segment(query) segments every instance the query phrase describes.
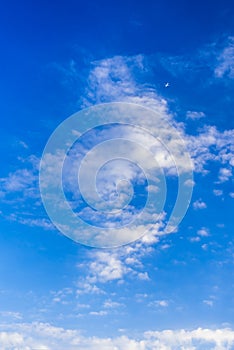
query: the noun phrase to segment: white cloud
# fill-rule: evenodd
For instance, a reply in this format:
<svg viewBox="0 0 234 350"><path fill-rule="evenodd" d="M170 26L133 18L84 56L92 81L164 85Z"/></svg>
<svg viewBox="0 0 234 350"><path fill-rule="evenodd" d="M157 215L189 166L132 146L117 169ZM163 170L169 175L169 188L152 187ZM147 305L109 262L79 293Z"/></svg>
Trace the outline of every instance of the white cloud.
<svg viewBox="0 0 234 350"><path fill-rule="evenodd" d="M87 293L92 294L96 293L97 294L104 293L101 285L113 282L122 283L127 279L138 279L144 281L150 280L150 278L147 271L144 271L144 266L141 262L142 257L146 256L155 249L151 246L158 241L159 237L162 233L160 231L163 224L160 221L152 230L134 243L117 248L115 250L95 251L91 251L87 256L87 260L85 264L81 266L78 265L77 268L84 268L86 276L83 280L78 280L77 285L78 289L76 293L81 294Z"/></svg>
<svg viewBox="0 0 234 350"><path fill-rule="evenodd" d="M83 280L79 280L77 283L77 288L78 286L77 292L76 290L77 295L86 294L105 294L105 292L100 288L95 285L97 284L90 283L86 281L89 279L85 279Z"/></svg>
<svg viewBox="0 0 234 350"><path fill-rule="evenodd" d="M186 114L186 116L188 119L197 120L205 117L205 113L204 112L192 111L188 111Z"/></svg>
<svg viewBox="0 0 234 350"><path fill-rule="evenodd" d="M35 171L27 169L23 168L25 169L19 169L14 172L9 174L8 177L0 179L2 191L4 191L6 194L14 192L24 192L33 188L34 188L36 179Z"/></svg>
<svg viewBox="0 0 234 350"><path fill-rule="evenodd" d="M40 227L46 230L55 230L55 228L53 224L51 223L49 219L45 218L40 219L22 218L17 218L16 220L20 223L24 225L26 225L32 227Z"/></svg>
<svg viewBox="0 0 234 350"><path fill-rule="evenodd" d="M109 309L118 308L123 306L124 305L118 302L116 302L110 299L108 299L104 302L103 306L105 309Z"/></svg>
<svg viewBox="0 0 234 350"><path fill-rule="evenodd" d="M57 303L61 303L61 304L65 305L69 303L66 299L67 299L67 297L73 294L73 290L70 288L64 288L61 290L55 291L51 291L51 293L53 297L53 302Z"/></svg>
<svg viewBox="0 0 234 350"><path fill-rule="evenodd" d="M163 114L168 119L169 115L168 114L166 101L156 93L153 87L148 87L143 83L139 83L136 78L140 78L144 83L144 78L145 72L149 69L146 56L142 55L137 55L135 56L116 56L98 61L93 62L88 79L88 84L83 102L83 106L89 106L90 104L94 104L106 102L121 101L126 101L143 105L147 107L152 108Z"/></svg>
<svg viewBox="0 0 234 350"><path fill-rule="evenodd" d="M150 280L149 276L147 272L141 273L143 272L139 272L138 275L138 279L148 281Z"/></svg>
<svg viewBox="0 0 234 350"><path fill-rule="evenodd" d="M191 237L189 240L191 240L189 241L193 243L194 242L198 242L202 239L199 237Z"/></svg>
<svg viewBox="0 0 234 350"><path fill-rule="evenodd" d="M227 168L221 168L219 171L219 178L220 182L224 182L228 181L231 176L232 178L232 170Z"/></svg>
<svg viewBox="0 0 234 350"><path fill-rule="evenodd" d="M25 142L21 140L20 142L19 140L19 145L23 147L24 149L28 149L30 147L25 143L27 142Z"/></svg>
<svg viewBox="0 0 234 350"><path fill-rule="evenodd" d="M160 246L161 251L162 250L165 250L170 248L172 246L170 244L166 243Z"/></svg>
<svg viewBox="0 0 234 350"><path fill-rule="evenodd" d="M195 164L194 169L195 172L201 172L205 174L208 170L206 169L211 161L216 162L219 164L225 164L230 167L234 165L233 153L234 151L234 130L226 130L223 132L218 131L215 126L205 126L198 135L194 136L187 136L187 141L190 153L193 159Z"/></svg>
<svg viewBox="0 0 234 350"><path fill-rule="evenodd" d="M83 101L83 105L86 106L101 102L122 101L138 103L151 108L165 121L173 124L187 144L188 150L193 159L193 163L194 171L205 173L209 171L209 162L213 161L219 163L225 171L221 169L220 178L221 182L230 177L231 168L234 164L233 152L234 150L234 130L228 130L221 132L212 126L206 126L196 135L191 136L186 134L183 124L176 123L172 115L169 110L166 100L161 97L153 86L149 87L144 83L145 72L149 72L149 68L147 59L144 55L131 56L133 57L118 56L98 61L92 63L88 78L88 84ZM1 196L5 197L7 190L10 194L15 191L21 191L25 203L30 196L34 203L30 203L30 207L40 207L40 201L38 187L38 161L31 159L32 167L31 169L24 168L20 169L1 180ZM131 138L143 145L147 143L162 168L167 170L167 174L174 174L175 168L173 160L168 157L168 153L150 140L143 133L139 132ZM182 172L186 172L191 168L185 160L183 156L179 156L181 148L178 138L174 138L175 135L168 134L167 123L159 125L168 140L169 149L177 149L177 167ZM56 176L60 162L63 158L63 154L58 154L57 157L47 159L50 169L48 182L54 184L58 181L60 177ZM42 218L19 216L19 219L25 225L49 228L50 224ZM140 231L137 225L131 229L127 228L118 233L124 237L128 236L130 241L135 239ZM147 242L152 244L158 242L158 236L150 234L144 238ZM188 111L188 117L193 118L203 117L203 112L198 112ZM147 188L153 192L157 192L160 188L157 184L155 178L155 183ZM72 61L70 67L70 74L77 74L75 61ZM192 187L195 182L191 179L185 179L185 185ZM102 188L107 190L107 183L103 182ZM121 199L124 203L126 196L122 195ZM149 125L152 126L152 120L149 120ZM156 125L154 130L158 129L158 125ZM205 204L199 203L200 207ZM144 158L142 154L139 157Z"/></svg>
<svg viewBox="0 0 234 350"><path fill-rule="evenodd" d="M0 317L3 318L8 318L18 320L22 319L22 317L21 313L12 311L0 311Z"/></svg>
<svg viewBox="0 0 234 350"><path fill-rule="evenodd" d="M89 312L89 315L94 316L105 316L109 313L106 312L108 311L102 310L98 311L93 311Z"/></svg>
<svg viewBox="0 0 234 350"><path fill-rule="evenodd" d="M198 328L194 330L190 331L183 330L175 331L166 330L161 332L147 332L145 336L148 336L151 341L151 347L157 349L157 344L159 349L164 349L160 345L164 345L166 349L170 350L175 349L198 349L196 350L207 348L205 349L222 350L231 350L234 342L233 331L229 330L230 329L215 330Z"/></svg>
<svg viewBox="0 0 234 350"><path fill-rule="evenodd" d="M161 307L165 308L169 306L169 301L165 300L156 300L154 301L149 303L149 306L152 307L152 306Z"/></svg>
<svg viewBox="0 0 234 350"><path fill-rule="evenodd" d="M203 303L208 306L211 307L212 307L214 303L213 300L203 300Z"/></svg>
<svg viewBox="0 0 234 350"><path fill-rule="evenodd" d="M203 209L207 208L207 206L205 202L200 199L198 200L196 200L193 204L194 209Z"/></svg>
<svg viewBox="0 0 234 350"><path fill-rule="evenodd" d="M209 230L206 228L205 227L201 228L201 229L197 231L197 234L200 236L205 237L209 236Z"/></svg>
<svg viewBox="0 0 234 350"><path fill-rule="evenodd" d="M223 190L215 189L214 188L213 192L215 196L222 196L223 194Z"/></svg>
<svg viewBox="0 0 234 350"><path fill-rule="evenodd" d="M231 198L234 198L234 192L230 192L229 194Z"/></svg>
<svg viewBox="0 0 234 350"><path fill-rule="evenodd" d="M233 79L234 77L234 37L229 37L227 41L227 43L223 50L222 50L218 56L217 60L217 64L215 70L215 76L218 78L229 77L227 78Z"/></svg>
<svg viewBox="0 0 234 350"><path fill-rule="evenodd" d="M186 180L184 184L189 187L193 187L195 184L194 180L190 179Z"/></svg>
<svg viewBox="0 0 234 350"><path fill-rule="evenodd" d="M110 338L112 337L104 338L83 336L79 331L57 327L45 323L19 324L0 325L0 345L2 350L27 350L31 349L44 350L78 350L133 350L177 350L182 349L187 350L194 349L198 350L202 349L213 350L232 350L234 343L234 331L228 328L216 329L209 329L199 328L192 330L186 330L184 329L176 330L149 331L139 335L137 340L126 335Z"/></svg>
<svg viewBox="0 0 234 350"><path fill-rule="evenodd" d="M2 214L5 219L18 222L25 225L42 227L46 229L51 229L54 227L47 218L38 218L38 215L34 215L33 211L36 213L39 208L41 208L41 202L38 184L38 166L39 160L36 156L32 155L24 159L19 157L19 168L9 174L5 177L0 179L0 194L2 201L5 205L4 210L7 205L11 206L12 214L8 215L3 210Z"/></svg>
<svg viewBox="0 0 234 350"><path fill-rule="evenodd" d="M95 258L97 259L93 261L92 260L89 266L90 275L89 280L95 283L96 281L103 283L108 282L106 281L118 280L122 279L124 275L128 273L131 270L125 266L119 257L115 253L101 252L97 252Z"/></svg>
<svg viewBox="0 0 234 350"><path fill-rule="evenodd" d="M204 46L198 50L193 52L193 54L180 56L172 56L166 57L165 55L158 58L163 67L168 71L174 76L186 76L186 80L190 80L191 81L200 74L203 74L205 68L209 76L209 83L213 83L217 79L222 79L226 78L233 79L234 77L234 37L229 35L225 40L214 42Z"/></svg>

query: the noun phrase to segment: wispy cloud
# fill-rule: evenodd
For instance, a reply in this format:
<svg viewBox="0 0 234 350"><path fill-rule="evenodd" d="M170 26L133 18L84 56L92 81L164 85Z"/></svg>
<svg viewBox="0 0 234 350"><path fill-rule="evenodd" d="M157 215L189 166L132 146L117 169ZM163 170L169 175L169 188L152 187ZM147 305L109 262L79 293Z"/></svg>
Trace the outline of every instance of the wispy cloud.
<svg viewBox="0 0 234 350"><path fill-rule="evenodd" d="M205 174L209 172L209 166L211 162L215 162L221 166L219 176L219 181L227 181L231 175L231 170L234 165L233 155L234 149L234 130L225 130L221 132L215 126L206 126L199 130L196 135L187 135L184 125L175 121L173 115L170 111L166 100L159 94L154 86L149 86L144 82L145 74L149 72L150 68L150 63L144 55L130 56L117 56L93 62L88 77L88 81L85 93L83 97L83 106L87 106L101 102L123 101L137 103L151 108L162 116L167 122L170 121L185 141L189 152L193 161L193 171ZM26 167L24 162L16 171L1 179L1 197L5 202L8 201L12 205L12 200L20 202L27 206L35 208L35 214L41 205L40 196L38 186L38 164L39 160L31 157L29 163L31 162L31 166ZM147 144L164 170L173 175L174 164L165 152L155 144L151 146L149 138L147 138L138 131L137 135L131 135L133 140L142 144ZM29 216L21 215L16 212L14 218L7 218L16 220L18 216L20 222L26 225L43 227L47 229L51 227L45 216L39 219L37 214ZM56 172L63 156L59 153L57 157L47 159L49 165L51 170L49 181L54 184L58 179ZM168 134L168 144L171 149L177 149L180 155L180 148L178 142L175 142L174 136ZM183 157L178 157L177 165L180 170L187 172L188 166ZM204 116L202 112L189 111L187 114L188 118L196 119ZM126 227L123 235L129 235L134 241L133 230L128 232ZM76 66L74 62L71 65L71 72L68 74L78 74L74 70ZM206 207L202 202L194 202L194 207ZM152 185L149 189L156 192L158 188L155 183L154 189ZM107 190L108 183L104 181L102 188ZM188 180L188 185L194 185L193 180ZM156 238L153 234L152 238L154 243ZM166 123L164 129L166 134L167 130ZM137 227L134 227L134 232L137 232ZM147 235L146 240L151 239Z"/></svg>
<svg viewBox="0 0 234 350"><path fill-rule="evenodd" d="M214 303L213 300L208 300L210 299L206 300L203 300L203 303L208 306L211 307L212 307Z"/></svg>
<svg viewBox="0 0 234 350"><path fill-rule="evenodd" d="M193 80L197 78L199 74L205 76L208 84L214 83L216 79L234 79L234 37L231 36L219 38L218 40L205 45L201 48L194 50L193 54L186 54L179 56L158 56L158 59L164 68L174 76L186 76L186 80ZM192 119L198 117L203 117L203 115L194 114L196 115L192 115Z"/></svg>
<svg viewBox="0 0 234 350"><path fill-rule="evenodd" d="M188 111L186 114L186 116L188 119L197 120L205 117L205 113L204 112L192 111Z"/></svg>
<svg viewBox="0 0 234 350"><path fill-rule="evenodd" d="M182 125L173 121L173 116L170 112L166 100L161 97L154 86L149 89L143 84L137 81L137 75L144 75L145 70L149 69L149 64L144 56L138 56L126 57L119 56L95 62L94 68L90 71L89 79L90 83L87 89L87 95L93 97L93 103L99 103L102 95L103 102L120 101L126 101L138 103L152 108L163 115L166 120L170 120L177 128L181 132L181 136L185 139L188 144L189 151L195 162L194 171L202 171L207 162L212 161L218 161L224 164L228 163L233 166L233 159L232 155L234 150L234 130L228 130L221 132L213 126L206 126L198 132L194 137L186 134ZM204 112L188 111L187 117L193 119L197 119L205 116ZM147 68L144 67L145 62L147 62ZM128 86L127 91L124 89ZM108 89L104 86L108 85Z"/></svg>
<svg viewBox="0 0 234 350"><path fill-rule="evenodd" d="M89 312L89 315L94 316L105 316L109 313L105 310L102 310L98 311L93 311Z"/></svg>
<svg viewBox="0 0 234 350"><path fill-rule="evenodd" d="M231 79L234 79L234 37L229 36L227 40L225 47L222 49L217 58L217 64L214 71L216 77L218 78L222 78L227 77Z"/></svg>
<svg viewBox="0 0 234 350"><path fill-rule="evenodd" d="M144 83L145 75L149 68L147 61L147 57L144 55L138 55L134 56L116 56L98 61L92 63L90 72L88 78L88 82L83 101L84 106L88 106L94 104L107 102L122 101L137 103L156 110L164 115L166 119L170 118L166 100L156 92L154 86L148 86Z"/></svg>
<svg viewBox="0 0 234 350"><path fill-rule="evenodd" d="M5 319L11 319L15 321L16 320L21 320L23 318L21 313L13 311L0 311L0 318Z"/></svg>

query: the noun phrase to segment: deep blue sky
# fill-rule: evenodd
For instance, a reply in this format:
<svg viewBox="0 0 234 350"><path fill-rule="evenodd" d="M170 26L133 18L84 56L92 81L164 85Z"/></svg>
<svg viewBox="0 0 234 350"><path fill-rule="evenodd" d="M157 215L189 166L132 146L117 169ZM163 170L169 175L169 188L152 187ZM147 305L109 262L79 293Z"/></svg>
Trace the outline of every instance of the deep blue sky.
<svg viewBox="0 0 234 350"><path fill-rule="evenodd" d="M108 348L147 350L159 345L146 341L143 332L160 331L155 336L161 346L171 344L167 339L161 339L163 329L194 331L200 327L199 336L189 333L196 349L200 349L198 339L204 339L203 330L207 327L218 345L214 329L221 329L225 337L230 327L232 342L224 348L232 350L234 342L233 258L234 254L233 225L234 107L234 6L232 1L68 1L35 1L2 1L0 9L1 74L0 87L1 138L0 153L1 158L0 183L1 212L0 225L0 347L6 350L17 347L17 339L8 345L1 337L1 332L14 330L26 338L18 345L21 350L27 345L32 349L44 345L41 349L55 349L49 334L50 326L62 327L65 334L69 328L84 332L80 347L73 347L70 334L55 345L57 349L80 349L87 344L87 349L104 349L103 337L112 337ZM51 223L41 202L38 184L38 165L47 140L56 127L70 115L88 106L115 101L137 102L158 111L178 129L187 143L186 148L194 162L194 191L188 211L175 233L154 240L134 243L118 249L103 250L86 247L62 235ZM169 210L174 197L175 178L167 178L170 195L165 211ZM172 349L186 344L182 335L178 343L170 345ZM39 322L46 324L42 340L38 327ZM98 344L91 343L90 336L98 336ZM129 338L136 342L135 347L127 347ZM122 335L127 337L122 343L116 339ZM141 348L138 339L145 339Z"/></svg>

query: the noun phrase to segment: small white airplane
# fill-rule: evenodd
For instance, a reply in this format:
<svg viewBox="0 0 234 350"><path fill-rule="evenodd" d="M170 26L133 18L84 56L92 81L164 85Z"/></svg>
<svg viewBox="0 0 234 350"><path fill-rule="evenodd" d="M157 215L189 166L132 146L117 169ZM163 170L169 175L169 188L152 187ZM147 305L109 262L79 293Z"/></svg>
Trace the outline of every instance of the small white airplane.
<svg viewBox="0 0 234 350"><path fill-rule="evenodd" d="M168 88L170 85L169 81L168 83L167 81L164 86L166 87L164 88Z"/></svg>

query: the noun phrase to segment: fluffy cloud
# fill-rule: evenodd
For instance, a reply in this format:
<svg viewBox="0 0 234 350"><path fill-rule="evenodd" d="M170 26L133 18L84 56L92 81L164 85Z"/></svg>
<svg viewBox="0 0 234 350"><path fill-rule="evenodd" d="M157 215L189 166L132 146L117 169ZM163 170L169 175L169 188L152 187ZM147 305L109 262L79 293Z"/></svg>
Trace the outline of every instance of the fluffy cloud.
<svg viewBox="0 0 234 350"><path fill-rule="evenodd" d="M150 71L146 56L140 55L130 57L119 56L92 62L87 85L83 100L83 107L102 102L121 101L137 103L150 108L165 121L160 127L165 137L167 149L152 141L149 136L141 132L125 132L124 136L142 145L146 145L155 156L155 158L162 169L166 170L169 175L175 175L175 165L173 161L173 157L169 157L170 150L176 150L176 161L177 169L182 173L191 170L205 174L209 171L209 162L217 162L221 167L219 175L219 181L225 181L230 178L234 164L233 154L234 150L234 130L226 130L222 132L213 126L206 126L196 135L188 135L183 125L176 122L169 110L166 100L161 97L153 87L146 87L144 81L145 73ZM30 208L39 208L41 204L38 189L38 167L35 161L31 156L31 168L20 168L1 181L1 197L17 192L17 200L20 195L25 204L30 199ZM17 220L25 225L42 227L46 229L54 228L45 217L41 219L19 215L15 212L14 217L7 217L12 220ZM55 157L46 157L50 168L48 183L56 185L59 178L56 174L63 155L59 154ZM117 233L123 237L129 237L130 242L136 238L140 229L137 225L131 230L127 228ZM185 141L188 151L192 158L192 164L188 164L184 157L178 135ZM109 183L105 180L102 184L103 195L107 195L105 191L114 192L115 184ZM188 118L196 119L204 116L202 112L189 111L187 114ZM155 177L155 182L149 186L149 190L155 193L160 190ZM167 122L172 124L178 132L177 136L168 132ZM192 179L185 179L185 185L191 187L194 183ZM194 207L204 208L204 202L195 202ZM136 155L145 160L144 154L137 149ZM121 203L125 201L127 196L125 192L119 198ZM152 243L157 241L156 237L151 235ZM69 234L69 228L63 225L65 231ZM131 167L127 167L128 173L132 171ZM101 235L106 241L105 235L102 231ZM152 128L152 119L148 123ZM103 179L107 178L104 170ZM89 194L87 185L85 193ZM74 236L79 234L78 229ZM147 235L146 240L151 238ZM158 124L154 129L157 130Z"/></svg>
<svg viewBox="0 0 234 350"><path fill-rule="evenodd" d="M232 170L227 168L221 168L219 171L219 178L220 182L224 182L228 181L231 176L232 178Z"/></svg>
<svg viewBox="0 0 234 350"><path fill-rule="evenodd" d="M193 204L194 209L205 209L207 206L205 202L200 199L198 200L196 200Z"/></svg>
<svg viewBox="0 0 234 350"><path fill-rule="evenodd" d="M79 265L78 264L77 269L84 269L86 278L80 279L77 283L77 294L105 294L105 291L102 289L104 284L113 282L122 283L127 279L137 279L144 282L150 280L149 272L145 268L141 261L146 256L154 251L153 244L158 242L159 238L163 233L162 229L163 225L162 221L155 225L154 230L150 231L140 239L129 245L122 246L113 250L107 250L103 251L97 250L93 250L87 255L85 264ZM166 249L163 245L161 249Z"/></svg>
<svg viewBox="0 0 234 350"><path fill-rule="evenodd" d="M96 254L95 259L90 263L89 268L91 275L88 281L96 283L97 281L103 283L109 281L122 279L124 275L128 273L130 269L126 267L118 256L114 253L100 252L98 251Z"/></svg>
<svg viewBox="0 0 234 350"><path fill-rule="evenodd" d="M205 173L208 171L209 162L216 162L219 164L225 164L234 167L234 160L233 156L234 148L234 130L226 130L222 132L218 131L216 127L212 126L205 126L199 134L195 136L187 136L187 142L189 149L191 155L194 161L195 166L193 171ZM228 170L228 176L230 173Z"/></svg>
<svg viewBox="0 0 234 350"><path fill-rule="evenodd" d="M153 307L157 306L155 307L161 307L165 308L169 306L169 302L166 300L155 300L157 301L150 302L148 306L150 307L155 306Z"/></svg>
<svg viewBox="0 0 234 350"><path fill-rule="evenodd" d="M222 190L218 189L214 189L213 192L215 196L222 196L223 192Z"/></svg>
<svg viewBox="0 0 234 350"><path fill-rule="evenodd" d="M38 183L38 168L39 160L36 156L32 155L24 159L20 159L21 162L18 169L13 172L9 173L7 177L3 178L0 178L0 189L2 196L6 201L9 200L9 196L13 193L17 198L17 200L24 198L27 199L32 198L37 199L39 198Z"/></svg>
<svg viewBox="0 0 234 350"><path fill-rule="evenodd" d="M220 329L207 329L199 328L188 331L183 329L179 330L148 331L138 337L138 340L125 335L113 338L85 337L78 331L53 326L49 324L40 323L26 324L0 325L0 345L2 350L28 350L32 349L43 350L78 350L114 350L177 350L181 349L188 350L197 350L206 348L208 350L232 350L234 343L234 331L226 328Z"/></svg>
<svg viewBox="0 0 234 350"><path fill-rule="evenodd" d="M205 237L209 236L209 230L206 228L205 227L201 228L201 229L197 231L197 234L200 236Z"/></svg>

